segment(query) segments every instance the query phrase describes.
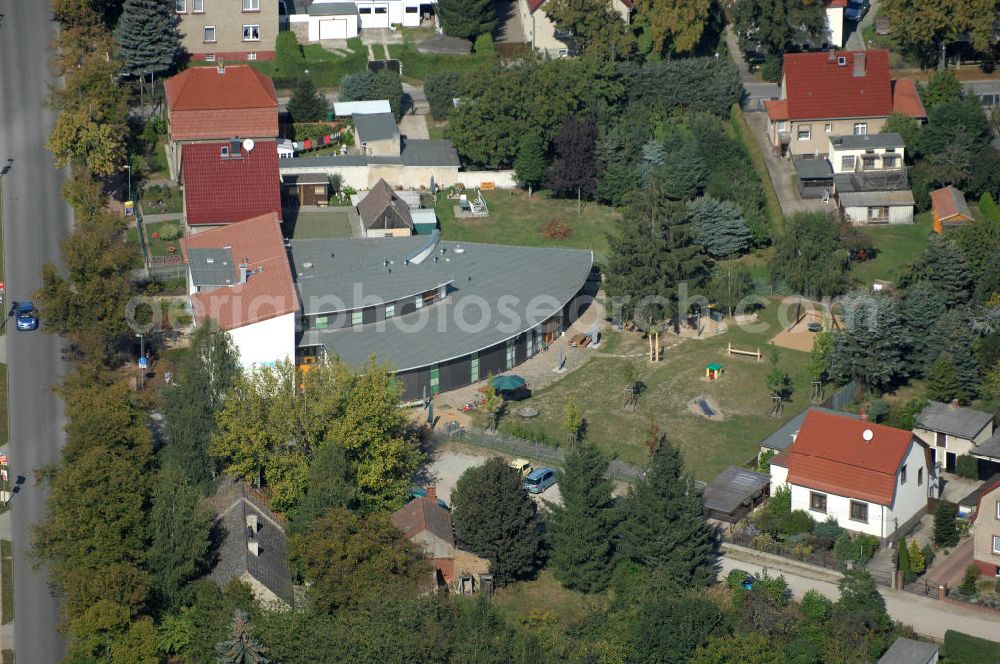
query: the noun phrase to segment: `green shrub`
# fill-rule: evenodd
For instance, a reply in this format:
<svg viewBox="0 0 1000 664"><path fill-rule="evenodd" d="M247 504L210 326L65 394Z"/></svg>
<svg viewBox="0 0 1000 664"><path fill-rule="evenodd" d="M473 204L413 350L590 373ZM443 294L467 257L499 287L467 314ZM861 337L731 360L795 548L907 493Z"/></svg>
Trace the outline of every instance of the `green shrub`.
<svg viewBox="0 0 1000 664"><path fill-rule="evenodd" d="M474 44L474 52L480 55L495 55L496 51L494 42L490 33L484 33L477 37Z"/></svg>
<svg viewBox="0 0 1000 664"><path fill-rule="evenodd" d="M760 70L761 75L764 80L772 82L776 82L781 79L782 71L782 55L776 55L768 54Z"/></svg>
<svg viewBox="0 0 1000 664"><path fill-rule="evenodd" d="M878 539L870 535L860 534L852 537L848 532L844 532L837 540L834 546L834 555L837 560L844 563L851 561L862 563L870 560L878 546Z"/></svg>
<svg viewBox="0 0 1000 664"><path fill-rule="evenodd" d="M786 485L780 487L775 491L774 495L770 498L766 508L778 513L787 513L791 511L791 497L790 488Z"/></svg>
<svg viewBox="0 0 1000 664"><path fill-rule="evenodd" d="M834 516L829 516L827 520L816 525L813 530L813 534L819 538L829 539L831 542L835 541L844 533L844 529L839 525Z"/></svg>
<svg viewBox="0 0 1000 664"><path fill-rule="evenodd" d="M833 606L833 601L814 590L809 590L803 596L800 605L801 610L804 616L809 620L813 622L820 622L825 620L830 616Z"/></svg>
<svg viewBox="0 0 1000 664"><path fill-rule="evenodd" d="M1000 209L989 192L984 192L979 202L979 208L981 213L988 219L994 221L1000 221Z"/></svg>
<svg viewBox="0 0 1000 664"><path fill-rule="evenodd" d="M924 560L925 569L930 568L933 563L935 556L933 549L929 543L923 546L921 550Z"/></svg>
<svg viewBox="0 0 1000 664"><path fill-rule="evenodd" d="M811 532L815 525L815 521L808 512L801 510L795 510L782 517L779 522L779 533L787 535L794 535Z"/></svg>
<svg viewBox="0 0 1000 664"><path fill-rule="evenodd" d="M867 414L869 419L877 423L883 422L887 417L889 415L890 409L889 403L883 399L874 399L868 405Z"/></svg>
<svg viewBox="0 0 1000 664"><path fill-rule="evenodd" d="M958 544L960 538L956 523L956 506L943 500L940 500L934 518L934 532L933 537L936 544L941 547L953 547Z"/></svg>
<svg viewBox="0 0 1000 664"><path fill-rule="evenodd" d="M726 583L727 587L734 591L737 590L742 589L744 581L752 576L749 572L739 569L732 569L726 577Z"/></svg>
<svg viewBox="0 0 1000 664"><path fill-rule="evenodd" d="M975 564L971 564L967 568L959 589L964 595L973 595L977 594L977 583L980 576L980 570Z"/></svg>
<svg viewBox="0 0 1000 664"><path fill-rule="evenodd" d="M180 230L177 226L169 225L165 225L159 232L160 239L166 241L172 241L177 239L180 235Z"/></svg>
<svg viewBox="0 0 1000 664"><path fill-rule="evenodd" d="M970 455L965 454L958 456L956 464L956 474L963 478L970 479L978 479L978 460Z"/></svg>

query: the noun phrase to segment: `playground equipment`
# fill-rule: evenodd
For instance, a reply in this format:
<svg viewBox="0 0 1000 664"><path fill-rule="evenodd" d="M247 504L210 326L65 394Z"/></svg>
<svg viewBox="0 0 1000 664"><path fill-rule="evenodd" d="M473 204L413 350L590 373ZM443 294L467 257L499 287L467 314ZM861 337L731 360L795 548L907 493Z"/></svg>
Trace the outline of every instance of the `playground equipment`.
<svg viewBox="0 0 1000 664"><path fill-rule="evenodd" d="M758 362L763 359L763 355L760 349L750 350L736 349L730 342L727 346L727 354L730 356L748 356L755 357Z"/></svg>
<svg viewBox="0 0 1000 664"><path fill-rule="evenodd" d="M696 401L698 406L706 417L711 418L716 416L716 412L712 409L704 398L700 398Z"/></svg>
<svg viewBox="0 0 1000 664"><path fill-rule="evenodd" d="M800 297L796 304L796 310L794 320L786 329L791 330L801 323L804 319L809 318L808 326L810 332L821 331L823 326L828 325L831 329L842 330L841 323L832 312L829 297L819 301L815 300L810 300ZM818 305L819 309L813 308L805 308L804 303L814 305ZM815 323L821 323L820 330L813 329Z"/></svg>
<svg viewBox="0 0 1000 664"><path fill-rule="evenodd" d="M706 378L711 381L720 378L723 370L722 364L716 363L711 363L706 366Z"/></svg>

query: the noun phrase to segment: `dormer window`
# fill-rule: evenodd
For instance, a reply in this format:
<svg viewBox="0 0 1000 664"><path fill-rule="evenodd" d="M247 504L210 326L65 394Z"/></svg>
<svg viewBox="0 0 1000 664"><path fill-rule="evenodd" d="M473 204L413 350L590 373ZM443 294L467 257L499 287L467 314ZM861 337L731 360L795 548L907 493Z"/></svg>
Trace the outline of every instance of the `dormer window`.
<svg viewBox="0 0 1000 664"><path fill-rule="evenodd" d="M220 149L220 157L224 159L229 158L230 154L229 146L221 146Z"/></svg>

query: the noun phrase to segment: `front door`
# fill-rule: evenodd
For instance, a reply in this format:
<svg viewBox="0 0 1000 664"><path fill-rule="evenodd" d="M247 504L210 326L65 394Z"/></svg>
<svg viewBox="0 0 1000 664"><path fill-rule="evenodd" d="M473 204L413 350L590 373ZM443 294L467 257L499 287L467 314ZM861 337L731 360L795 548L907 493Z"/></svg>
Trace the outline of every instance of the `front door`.
<svg viewBox="0 0 1000 664"><path fill-rule="evenodd" d="M946 452L946 460L945 469L947 472L954 473L956 469L957 454L951 452Z"/></svg>

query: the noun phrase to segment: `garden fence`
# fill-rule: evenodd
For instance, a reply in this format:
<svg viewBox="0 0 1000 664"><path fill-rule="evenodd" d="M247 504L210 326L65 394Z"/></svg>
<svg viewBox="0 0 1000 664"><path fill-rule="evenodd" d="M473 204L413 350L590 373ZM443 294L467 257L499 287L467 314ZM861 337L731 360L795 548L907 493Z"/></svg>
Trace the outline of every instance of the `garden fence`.
<svg viewBox="0 0 1000 664"><path fill-rule="evenodd" d="M937 584L929 583L925 577L904 585L904 590L908 592L934 599L939 599L939 590Z"/></svg>
<svg viewBox="0 0 1000 664"><path fill-rule="evenodd" d="M523 457L555 466L563 467L565 463L565 452L560 448L498 432L495 433L473 428L457 428L447 433L448 438L454 440L518 457ZM632 483L641 478L645 472L644 467L614 459L610 462L607 474L612 480ZM695 480L695 486L702 490L705 486L705 482Z"/></svg>
<svg viewBox="0 0 1000 664"><path fill-rule="evenodd" d="M838 389L835 393L822 402L823 407L833 410L841 411L854 400L857 390L857 384L853 381L851 381Z"/></svg>

